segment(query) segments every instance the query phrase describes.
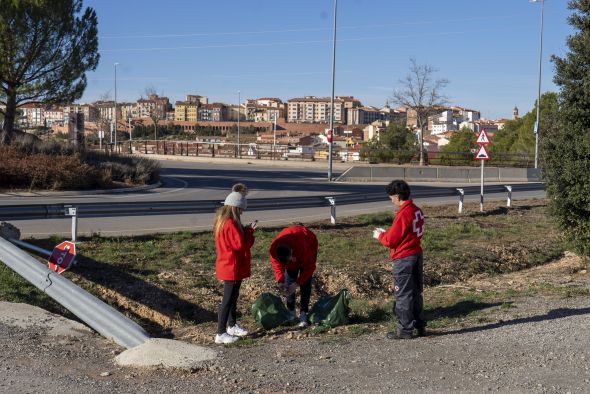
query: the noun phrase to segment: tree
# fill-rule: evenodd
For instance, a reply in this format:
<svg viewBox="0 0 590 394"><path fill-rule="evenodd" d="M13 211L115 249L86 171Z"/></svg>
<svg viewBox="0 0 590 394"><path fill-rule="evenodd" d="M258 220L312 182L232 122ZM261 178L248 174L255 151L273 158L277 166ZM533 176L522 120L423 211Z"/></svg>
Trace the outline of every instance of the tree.
<svg viewBox="0 0 590 394"><path fill-rule="evenodd" d="M574 11L568 20L574 29L574 33L566 39L569 50L563 59L557 56L552 57L555 67L554 83L560 88L557 119L540 125L539 129L544 132L540 135L541 161L542 174L546 182L547 193L550 197L551 210L575 250L586 255L590 255L590 115L590 96L587 91L590 84L590 0L571 0L568 7Z"/></svg>
<svg viewBox="0 0 590 394"><path fill-rule="evenodd" d="M0 102L5 108L0 110L5 119L0 136L0 144L7 144L13 136L16 111L18 107L29 102L61 103L72 102L81 97L87 84L85 72L96 68L99 60L97 32L97 18L94 10L88 6L81 14L83 0L0 0Z"/></svg>
<svg viewBox="0 0 590 394"><path fill-rule="evenodd" d="M417 123L419 130L420 165L424 165L424 148L423 139L424 129L428 122L428 117L434 114L440 106L443 106L447 101L446 97L440 91L448 84L448 80L444 79L439 79L433 80L433 74L439 70L427 65L419 65L413 57L410 61L409 73L404 80L399 81L401 88L394 91L392 99L395 103L410 109L416 113Z"/></svg>
<svg viewBox="0 0 590 394"><path fill-rule="evenodd" d="M418 151L418 144L414 133L402 124L391 122L385 131L367 143L362 153L364 157L368 158L370 162L395 162L399 164L410 162L412 158Z"/></svg>
<svg viewBox="0 0 590 394"><path fill-rule="evenodd" d="M442 165L472 165L474 162L472 150L477 148L476 140L476 136L473 131L467 128L462 128L458 133L453 134L449 141L449 143L441 147L440 152L440 160Z"/></svg>

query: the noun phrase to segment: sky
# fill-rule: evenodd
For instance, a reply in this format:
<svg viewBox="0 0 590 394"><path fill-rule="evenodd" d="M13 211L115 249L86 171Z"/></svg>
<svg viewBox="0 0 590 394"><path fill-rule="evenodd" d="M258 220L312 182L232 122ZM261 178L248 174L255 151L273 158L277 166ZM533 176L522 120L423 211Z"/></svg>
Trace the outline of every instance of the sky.
<svg viewBox="0 0 590 394"><path fill-rule="evenodd" d="M187 94L207 96L210 102L238 103L248 98L277 97L283 100L305 96L329 97L331 93L333 0L219 0L215 1L197 0L86 0L83 4L96 10L98 19L100 62L96 70L87 73L88 86L80 102L94 101L115 94L115 62L117 73L117 101L136 101L149 87L170 98L171 102L184 99ZM339 0L338 4L335 79L335 95L356 96L364 105L383 106L408 72L411 57L419 64L433 66L437 71L433 77L446 79L450 82L443 91L450 104L479 110L482 116L491 119L511 117L514 106L519 108L521 115L531 110L537 97L541 8L541 4L522 0ZM566 19L571 13L565 0L546 0L544 14L542 70L542 91L558 91L552 81L554 72L551 55L563 56L567 55L566 38L574 32Z"/></svg>

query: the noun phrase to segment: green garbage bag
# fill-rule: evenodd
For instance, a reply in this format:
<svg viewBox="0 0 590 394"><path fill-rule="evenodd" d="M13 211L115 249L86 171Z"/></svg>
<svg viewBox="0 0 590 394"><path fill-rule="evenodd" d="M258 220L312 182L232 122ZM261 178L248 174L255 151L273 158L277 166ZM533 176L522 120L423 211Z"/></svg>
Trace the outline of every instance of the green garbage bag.
<svg viewBox="0 0 590 394"><path fill-rule="evenodd" d="M288 325L292 323L291 316L288 310L282 301L280 297L264 291L256 300L252 306L252 314L256 322L265 329L271 329L283 325Z"/></svg>
<svg viewBox="0 0 590 394"><path fill-rule="evenodd" d="M348 318L350 310L349 305L349 301L350 297L347 289L342 289L338 294L332 297L322 297L312 307L308 316L309 320L312 324L318 324L331 327L348 324Z"/></svg>

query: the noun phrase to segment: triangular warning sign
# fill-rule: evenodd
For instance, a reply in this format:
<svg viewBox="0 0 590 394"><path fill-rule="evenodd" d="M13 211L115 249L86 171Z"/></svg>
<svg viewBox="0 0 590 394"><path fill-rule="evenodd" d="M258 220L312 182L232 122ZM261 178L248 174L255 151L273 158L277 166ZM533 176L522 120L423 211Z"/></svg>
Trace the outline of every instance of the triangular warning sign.
<svg viewBox="0 0 590 394"><path fill-rule="evenodd" d="M490 160L490 157L486 149L485 150L485 145L480 145L480 146L477 153L474 158L476 160Z"/></svg>
<svg viewBox="0 0 590 394"><path fill-rule="evenodd" d="M487 144L491 143L488 135L485 130L486 129L482 129L479 134L476 141L477 144Z"/></svg>

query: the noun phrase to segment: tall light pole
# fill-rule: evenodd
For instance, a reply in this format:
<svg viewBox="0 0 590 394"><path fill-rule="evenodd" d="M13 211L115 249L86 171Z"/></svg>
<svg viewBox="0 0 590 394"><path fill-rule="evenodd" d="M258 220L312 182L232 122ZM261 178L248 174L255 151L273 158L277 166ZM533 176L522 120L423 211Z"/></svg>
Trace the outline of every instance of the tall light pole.
<svg viewBox="0 0 590 394"><path fill-rule="evenodd" d="M328 181L332 181L332 141L334 133L334 106L335 84L335 67L336 45L336 26L337 4L337 0L334 0L333 23L333 47L332 70L332 89L331 94L330 117L330 127L328 137L328 160L329 164L328 175Z"/></svg>
<svg viewBox="0 0 590 394"><path fill-rule="evenodd" d="M241 158L240 145L240 126L241 106L241 93L239 89L238 92L238 113L237 132L237 141L238 157Z"/></svg>
<svg viewBox="0 0 590 394"><path fill-rule="evenodd" d="M115 151L117 151L117 67L119 63L114 63L115 82L114 97L114 137Z"/></svg>
<svg viewBox="0 0 590 394"><path fill-rule="evenodd" d="M277 118L277 114L278 113L274 112L274 116L273 135L273 159L275 158L276 144L276 134Z"/></svg>
<svg viewBox="0 0 590 394"><path fill-rule="evenodd" d="M539 133L540 129L539 127L540 121L541 92L542 61L543 34L544 16L544 0L528 0L532 3L541 3L541 16L540 39L539 57L538 76L538 97L537 104L536 119L534 127L535 141L535 168L538 168Z"/></svg>

